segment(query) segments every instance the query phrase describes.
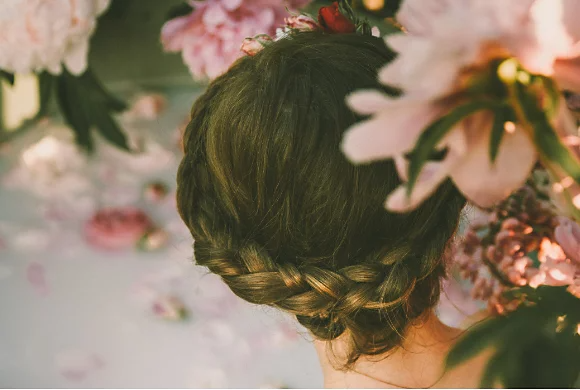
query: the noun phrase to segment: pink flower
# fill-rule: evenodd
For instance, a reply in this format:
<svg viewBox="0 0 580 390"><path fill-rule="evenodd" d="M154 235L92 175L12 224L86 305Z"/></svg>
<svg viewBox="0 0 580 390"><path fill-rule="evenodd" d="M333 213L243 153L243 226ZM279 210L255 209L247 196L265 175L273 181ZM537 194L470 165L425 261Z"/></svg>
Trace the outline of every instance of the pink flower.
<svg viewBox="0 0 580 390"><path fill-rule="evenodd" d="M167 232L161 229L151 229L143 235L139 241L138 244L139 249L146 251L154 251L166 247L169 240L169 236Z"/></svg>
<svg viewBox="0 0 580 390"><path fill-rule="evenodd" d="M184 60L194 78L199 79L213 79L226 71L242 54L240 47L245 38L261 34L274 35L278 26L283 24L286 8L295 9L307 4L308 0L207 0L205 1L189 1L194 9L191 14L173 19L166 23L162 28L161 39L166 51L173 52L181 52Z"/></svg>
<svg viewBox="0 0 580 390"><path fill-rule="evenodd" d="M116 250L135 247L142 237L153 228L153 223L144 212L136 208L130 207L124 208L106 208L98 211L85 224L84 231L87 242L91 245L98 248L112 250Z"/></svg>
<svg viewBox="0 0 580 390"><path fill-rule="evenodd" d="M77 75L83 73L87 67L87 58L89 46L89 40L95 29L98 16L107 9L110 0L14 0L0 2L0 68L9 72L20 73L40 72L45 70L56 75L61 73L63 63L69 72Z"/></svg>
<svg viewBox="0 0 580 390"><path fill-rule="evenodd" d="M55 357L55 364L58 370L63 377L72 382L80 382L104 367L105 364L101 357L93 353L86 352L81 350L67 350L57 354Z"/></svg>
<svg viewBox="0 0 580 390"><path fill-rule="evenodd" d="M134 101L127 114L129 118L151 120L156 120L165 108L167 103L165 98L162 94L151 93L149 94L144 94L137 97Z"/></svg>
<svg viewBox="0 0 580 390"><path fill-rule="evenodd" d="M461 103L453 97L464 92L464 79L494 58L514 56L530 71L557 77L556 60L576 55L573 44L580 36L573 37L565 24L567 11L580 11L580 7L572 7L567 0L525 0L507 3L501 0L478 1L474 0L405 0L397 16L409 34L388 35L386 42L399 55L379 72L379 79L383 84L400 88L404 94L399 98L391 98L377 91L360 91L351 95L348 100L353 110L364 115L372 115L371 119L353 126L345 135L342 148L347 157L357 164L385 158L395 158L400 175L406 169L405 154L411 151L425 127ZM410 197L406 196L406 187L402 186L389 196L386 205L391 210L404 212L416 207L435 191L444 180L451 178L457 187L466 197L479 206L490 207L524 184L537 158L535 147L526 132L516 123L506 122L505 131L496 161L492 164L489 158L489 147L494 114L484 110L459 122L437 146L448 151L443 161L427 163Z"/></svg>
<svg viewBox="0 0 580 390"><path fill-rule="evenodd" d="M159 317L167 320L176 321L181 321L185 319L188 314L187 310L182 302L179 298L172 296L160 296L154 300L151 307L153 314Z"/></svg>
<svg viewBox="0 0 580 390"><path fill-rule="evenodd" d="M168 186L164 183L159 181L155 181L146 185L144 191L144 197L150 202L155 203L159 203L167 197L169 190Z"/></svg>
<svg viewBox="0 0 580 390"><path fill-rule="evenodd" d="M273 42L273 39L267 35L263 34L257 36L253 38L246 38L242 44L241 51L250 56L254 56L262 50L269 43Z"/></svg>
<svg viewBox="0 0 580 390"><path fill-rule="evenodd" d="M568 257L580 267L580 227L577 223L566 217L558 217L559 224L554 231L554 236L556 240Z"/></svg>
<svg viewBox="0 0 580 390"><path fill-rule="evenodd" d="M317 21L310 17L305 15L294 15L284 19L287 28L303 31L307 31L316 30L320 28L320 27Z"/></svg>
<svg viewBox="0 0 580 390"><path fill-rule="evenodd" d="M573 283L576 270L576 267L568 261L564 260L555 260L549 257L546 262L542 263L540 267L540 273L544 273L545 277L543 284L550 286L566 286Z"/></svg>
<svg viewBox="0 0 580 390"><path fill-rule="evenodd" d="M44 296L48 294L50 290L46 277L46 273L44 265L37 262L31 262L27 267L26 271L26 275L27 279L30 284L39 295Z"/></svg>

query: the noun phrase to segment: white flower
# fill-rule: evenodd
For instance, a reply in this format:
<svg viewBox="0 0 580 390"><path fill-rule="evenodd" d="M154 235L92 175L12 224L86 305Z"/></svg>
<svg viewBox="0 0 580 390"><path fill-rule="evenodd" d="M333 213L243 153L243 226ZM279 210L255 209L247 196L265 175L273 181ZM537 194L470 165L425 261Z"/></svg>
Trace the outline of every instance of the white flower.
<svg viewBox="0 0 580 390"><path fill-rule="evenodd" d="M47 71L56 75L61 73L63 63L68 71L76 75L83 73L87 67L87 59L89 39L96 27L96 18L108 7L110 0L1 0L0 5L0 69L15 73L25 73Z"/></svg>
<svg viewBox="0 0 580 390"><path fill-rule="evenodd" d="M52 135L48 135L22 152L19 162L8 174L4 179L2 184L15 188L21 188L31 190L35 195L45 198L75 197L90 190L92 186L86 175L85 169L87 165L86 157L81 153L72 140L66 140Z"/></svg>

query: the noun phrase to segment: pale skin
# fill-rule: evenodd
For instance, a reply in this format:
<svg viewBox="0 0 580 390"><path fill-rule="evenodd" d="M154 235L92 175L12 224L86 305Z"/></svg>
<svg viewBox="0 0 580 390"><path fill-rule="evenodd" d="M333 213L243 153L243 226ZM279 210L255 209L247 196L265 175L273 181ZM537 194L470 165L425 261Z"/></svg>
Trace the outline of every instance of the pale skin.
<svg viewBox="0 0 580 390"><path fill-rule="evenodd" d="M402 346L390 352L385 356L361 357L352 370L344 371L340 369L340 357L346 346L344 336L331 342L332 348L325 341L315 341L315 345L323 371L325 388L478 388L481 376L491 354L490 350L486 351L452 370L444 373L444 364L447 353L462 334L462 330L446 326L440 321L433 312L429 311L421 322L408 327Z"/></svg>

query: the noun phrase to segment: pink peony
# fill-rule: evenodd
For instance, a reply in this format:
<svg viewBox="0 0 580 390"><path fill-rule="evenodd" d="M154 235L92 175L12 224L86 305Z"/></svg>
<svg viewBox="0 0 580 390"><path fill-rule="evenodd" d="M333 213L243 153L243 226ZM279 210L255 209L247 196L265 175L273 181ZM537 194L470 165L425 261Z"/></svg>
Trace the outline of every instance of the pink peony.
<svg viewBox="0 0 580 390"><path fill-rule="evenodd" d="M96 27L96 18L108 7L110 0L11 0L0 2L0 69L10 72L19 73L40 72L45 70L56 75L62 73L62 64L73 74L82 74L87 67L87 58L89 46L89 40Z"/></svg>
<svg viewBox="0 0 580 390"><path fill-rule="evenodd" d="M461 102L453 98L464 89L464 79L471 76L470 72L500 56L515 56L528 70L565 80L566 85L580 84L574 56L578 53L574 44L580 35L569 13L578 14L580 7L566 0L525 0L507 3L502 0L405 0L397 16L408 33L386 36L386 42L399 55L379 72L379 79L383 84L401 88L404 94L399 98L392 98L378 91L360 91L351 95L348 101L353 110L364 115L373 115L370 119L354 126L345 133L342 149L352 162L361 163L393 157L401 174L406 170L405 154L411 151L426 127ZM482 207L490 207L524 184L537 158L535 147L524 130L514 123L506 122L505 132L496 161L492 164L489 158L489 148L493 118L492 111L481 111L457 124L437 146L448 151L443 161L428 163L424 168L410 197L406 196L406 187L402 186L391 194L385 206L391 210L404 212L416 207L432 194L445 179L451 178L468 199ZM561 60L566 60L566 66L557 67ZM556 122L569 113L561 113Z"/></svg>
<svg viewBox="0 0 580 390"><path fill-rule="evenodd" d="M556 240L568 257L580 267L580 226L575 222L565 217L558 217L559 225L555 228L554 235Z"/></svg>
<svg viewBox="0 0 580 390"><path fill-rule="evenodd" d="M131 207L123 208L106 208L98 211L85 224L84 231L87 242L93 246L101 249L116 250L128 248L136 246L145 234L153 228L153 223L145 213L139 209Z"/></svg>
<svg viewBox="0 0 580 390"><path fill-rule="evenodd" d="M208 0L204 1L189 1L194 9L191 14L173 19L166 23L162 29L161 40L166 51L173 52L182 52L183 59L195 79L213 79L226 71L243 53L240 48L245 38L252 37L261 34L273 35L279 25L283 24L286 13L286 7L293 9L306 5L310 0Z"/></svg>

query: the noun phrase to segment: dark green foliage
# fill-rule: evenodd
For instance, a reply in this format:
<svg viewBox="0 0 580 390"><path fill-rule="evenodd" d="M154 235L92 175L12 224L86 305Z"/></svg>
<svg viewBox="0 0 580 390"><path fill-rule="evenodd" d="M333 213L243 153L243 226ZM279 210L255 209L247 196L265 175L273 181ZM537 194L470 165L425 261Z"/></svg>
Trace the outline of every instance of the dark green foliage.
<svg viewBox="0 0 580 390"><path fill-rule="evenodd" d="M524 306L504 317L497 317L476 325L465 334L448 355L446 367L451 368L477 355L487 348L494 347L495 351L487 366L482 379L481 386L487 388L500 382L507 388L572 388L580 373L580 338L577 334L577 325L580 320L580 300L566 291L566 287L553 287L543 286L535 290L528 287L512 290L511 295L523 295L534 304Z"/></svg>
<svg viewBox="0 0 580 390"><path fill-rule="evenodd" d="M0 79L2 79L6 80L9 84L13 85L14 83L14 74L7 72L3 70L0 70Z"/></svg>
<svg viewBox="0 0 580 390"><path fill-rule="evenodd" d="M123 149L129 150L126 137L115 121L111 116L113 112L120 112L126 108L125 103L110 95L102 86L90 70L79 76L74 76L65 70L56 80L57 101L66 122L74 131L77 143L90 153L94 148L94 142L90 132L94 126L106 140Z"/></svg>
<svg viewBox="0 0 580 390"><path fill-rule="evenodd" d="M434 152L440 142L444 137L458 122L475 113L482 110L495 108L498 104L488 101L473 101L460 106L456 108L448 114L434 122L423 131L410 155L411 157L409 168L409 180L407 186L407 193L411 193L420 172L422 168L428 161L429 156Z"/></svg>

